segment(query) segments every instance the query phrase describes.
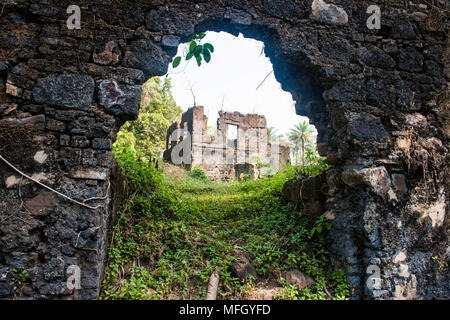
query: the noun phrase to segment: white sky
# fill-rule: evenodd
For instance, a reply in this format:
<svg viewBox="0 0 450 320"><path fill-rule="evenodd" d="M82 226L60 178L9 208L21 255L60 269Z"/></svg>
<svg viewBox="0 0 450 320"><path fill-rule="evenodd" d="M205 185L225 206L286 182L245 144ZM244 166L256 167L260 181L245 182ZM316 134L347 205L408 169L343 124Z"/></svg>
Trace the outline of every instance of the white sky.
<svg viewBox="0 0 450 320"><path fill-rule="evenodd" d="M178 54L183 56L181 64L173 70L170 64L168 74L172 81L172 90L176 103L186 110L193 105L194 101L189 88L189 81L192 85L196 98L196 104L205 107L205 114L208 118L209 125L216 126L218 113L222 108L223 99L223 111L238 111L242 113L256 113L266 116L268 127L274 126L279 133L286 134L292 126L307 118L295 115L295 104L290 93L283 91L272 73L258 90L256 89L273 68L271 62L262 51L263 43L254 39L244 38L241 33L238 38L224 32L208 32L202 43L208 42L213 44L215 50L209 63L203 61L201 67L197 66L195 58L185 61L183 51L187 44L179 45Z"/></svg>

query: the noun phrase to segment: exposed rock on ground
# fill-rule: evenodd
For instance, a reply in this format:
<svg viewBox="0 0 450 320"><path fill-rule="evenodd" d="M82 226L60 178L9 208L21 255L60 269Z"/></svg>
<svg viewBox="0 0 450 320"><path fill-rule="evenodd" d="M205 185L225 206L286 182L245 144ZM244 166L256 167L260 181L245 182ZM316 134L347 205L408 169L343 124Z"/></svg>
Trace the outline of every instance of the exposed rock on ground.
<svg viewBox="0 0 450 320"><path fill-rule="evenodd" d="M233 253L233 258L234 256L237 260L233 263L232 270L233 274L237 277L242 281L248 280L251 277L256 278L257 274L256 270L252 264L250 255L246 252L245 251L235 250Z"/></svg>
<svg viewBox="0 0 450 320"><path fill-rule="evenodd" d="M311 277L296 269L288 271L282 273L282 275L283 279L287 281L289 283L297 286L299 290L311 287L315 282Z"/></svg>

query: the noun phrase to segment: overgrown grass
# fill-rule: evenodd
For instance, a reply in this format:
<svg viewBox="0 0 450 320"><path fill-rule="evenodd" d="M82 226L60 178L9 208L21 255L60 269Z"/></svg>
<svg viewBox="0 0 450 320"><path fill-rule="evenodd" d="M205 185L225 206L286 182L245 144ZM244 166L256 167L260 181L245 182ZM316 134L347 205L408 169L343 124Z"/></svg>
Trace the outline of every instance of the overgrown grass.
<svg viewBox="0 0 450 320"><path fill-rule="evenodd" d="M133 153L116 149L115 154L119 164L127 178L127 194L120 210L114 229L112 244L109 250L106 274L101 295L101 299L205 299L209 276L218 269L221 273L218 299L244 299L248 297L248 284L242 283L230 273L234 259L231 254L234 249L245 250L251 254L259 279L279 279L283 270L300 269L313 277L317 282L312 288L302 290L281 281L279 285L285 287L279 299L326 299L328 290L336 300L349 297L344 274L337 272L326 274L328 254L324 248L323 229L312 231L318 224L292 212L292 206L281 204L280 197L283 184L297 173L291 168L270 178L239 183L235 182L228 183L205 181L192 175L180 181L174 178L165 176L150 163L137 161Z"/></svg>

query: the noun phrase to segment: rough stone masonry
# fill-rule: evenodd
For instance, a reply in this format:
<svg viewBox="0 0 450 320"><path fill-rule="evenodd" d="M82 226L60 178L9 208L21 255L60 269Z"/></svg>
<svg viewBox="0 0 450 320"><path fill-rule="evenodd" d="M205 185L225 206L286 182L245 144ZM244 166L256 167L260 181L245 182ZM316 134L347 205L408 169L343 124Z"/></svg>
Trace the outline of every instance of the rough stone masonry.
<svg viewBox="0 0 450 320"><path fill-rule="evenodd" d="M20 4L11 0L1 0L0 8L0 155L25 174L72 198L93 206L103 205L95 210L72 202L30 180L0 161L0 299L96 299L99 293L109 235L118 193L114 184L112 145L121 124L138 116L141 86L149 77L165 75L179 43L189 40L193 34L205 31L225 31L264 41L266 55L270 57L276 78L295 100L297 114L309 117L318 130L319 149L331 165L330 169L314 182L312 194L297 193L288 198L292 201L307 197L308 202L323 198L323 211L333 225L328 237L331 268L339 268L347 272L353 299L449 299L448 246L449 210L449 65L447 1L428 1L332 0L328 1L252 0L171 1L165 0L107 1L27 0ZM81 10L81 29L67 29L68 5L78 5ZM381 10L381 29L369 29L367 8L377 4ZM80 289L67 287L68 266L77 265L81 271ZM311 183L299 177L288 190ZM18 286L16 278L25 272L27 276L24 284ZM378 269L379 283L372 281Z"/></svg>

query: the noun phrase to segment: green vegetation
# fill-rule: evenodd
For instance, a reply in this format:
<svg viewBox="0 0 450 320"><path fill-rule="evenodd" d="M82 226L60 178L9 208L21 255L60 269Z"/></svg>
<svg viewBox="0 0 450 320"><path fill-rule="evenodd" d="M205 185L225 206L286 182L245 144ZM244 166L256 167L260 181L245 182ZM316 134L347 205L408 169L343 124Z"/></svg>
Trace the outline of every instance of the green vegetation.
<svg viewBox="0 0 450 320"><path fill-rule="evenodd" d="M198 167L195 167L190 170L189 175L193 178L203 181L207 181L208 179L207 175L206 174L203 169L202 169Z"/></svg>
<svg viewBox="0 0 450 320"><path fill-rule="evenodd" d="M218 299L247 299L255 295L260 283L272 279L282 291L276 298L285 299L346 299L348 294L345 275L340 272L327 273L328 255L324 245L324 236L328 228L326 220L313 221L293 212L291 205L282 204L280 198L282 187L287 180L297 174L295 168L290 167L270 178L229 183L213 182L201 178L204 173L194 168L184 179L165 174L148 161L138 161L139 156L129 149L115 147L115 155L125 176L126 193L113 230L112 244L109 251L106 273L101 295L101 299L205 299L208 279L215 270L221 271ZM235 249L246 251L251 254L258 278L242 283L230 273L234 259L231 252ZM280 277L281 271L299 269L313 277L316 282L311 288L302 290L283 281ZM318 172L320 168L310 168L309 172Z"/></svg>
<svg viewBox="0 0 450 320"><path fill-rule="evenodd" d="M294 128L290 129L289 135L289 139L293 153L294 163L299 163L298 159L300 158L302 167L307 164L306 159L306 152L308 151L311 153L316 153L316 141L314 133L314 127L310 125L308 121L302 121L297 124Z"/></svg>
<svg viewBox="0 0 450 320"><path fill-rule="evenodd" d="M196 61L198 66L200 66L203 60L209 63L211 59L211 55L214 51L213 45L209 43L202 44L202 39L207 35L204 33L194 35L189 43L188 49L185 53L185 60L187 61L194 57ZM172 67L175 68L179 66L181 62L182 58L181 56L176 56L172 63Z"/></svg>
<svg viewBox="0 0 450 320"><path fill-rule="evenodd" d="M177 106L172 96L170 79L166 77L164 81L157 77L153 77L142 86L141 105L138 120L126 122L122 127L117 136L115 146L122 147L126 147L131 150L140 154L142 158L148 159L153 158L159 158L162 151L165 147L166 132L172 122L181 116L182 112L181 107Z"/></svg>
<svg viewBox="0 0 450 320"><path fill-rule="evenodd" d="M13 269L14 273L17 275L15 279L15 283L18 285L23 285L26 281L29 275L27 270L22 270L20 271L16 269Z"/></svg>

